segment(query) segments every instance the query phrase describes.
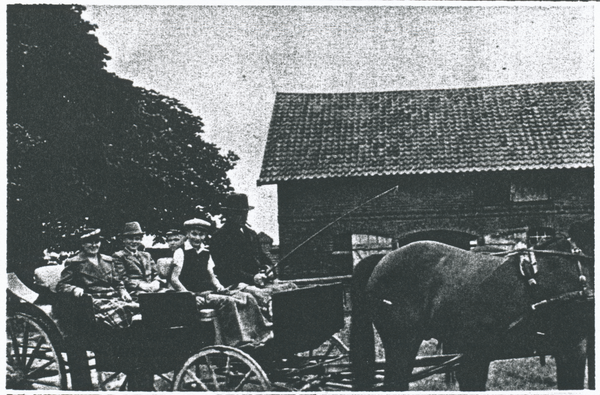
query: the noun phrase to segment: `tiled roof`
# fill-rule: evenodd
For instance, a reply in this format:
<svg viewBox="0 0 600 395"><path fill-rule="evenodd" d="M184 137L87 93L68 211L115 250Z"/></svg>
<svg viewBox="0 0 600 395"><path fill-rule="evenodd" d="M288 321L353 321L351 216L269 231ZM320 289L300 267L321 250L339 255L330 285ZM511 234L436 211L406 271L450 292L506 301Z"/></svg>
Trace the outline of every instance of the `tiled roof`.
<svg viewBox="0 0 600 395"><path fill-rule="evenodd" d="M553 169L593 167L594 81L576 81L459 89L325 94L278 93L275 102L260 176L258 184L276 183L282 181L342 177L533 169Z"/></svg>

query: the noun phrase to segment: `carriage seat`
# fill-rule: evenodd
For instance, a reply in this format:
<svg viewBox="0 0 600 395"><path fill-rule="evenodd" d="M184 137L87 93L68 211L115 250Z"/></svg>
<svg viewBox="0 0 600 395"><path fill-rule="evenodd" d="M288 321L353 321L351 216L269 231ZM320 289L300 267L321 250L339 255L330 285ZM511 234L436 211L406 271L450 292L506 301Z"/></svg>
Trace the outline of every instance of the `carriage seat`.
<svg viewBox="0 0 600 395"><path fill-rule="evenodd" d="M174 265L172 257L166 257L164 258L159 258L156 262L156 267L159 277L163 279L168 280L170 279L173 269Z"/></svg>
<svg viewBox="0 0 600 395"><path fill-rule="evenodd" d="M56 293L56 288L62 272L64 268L64 265L47 265L35 269L34 274L34 283L49 290L54 293Z"/></svg>

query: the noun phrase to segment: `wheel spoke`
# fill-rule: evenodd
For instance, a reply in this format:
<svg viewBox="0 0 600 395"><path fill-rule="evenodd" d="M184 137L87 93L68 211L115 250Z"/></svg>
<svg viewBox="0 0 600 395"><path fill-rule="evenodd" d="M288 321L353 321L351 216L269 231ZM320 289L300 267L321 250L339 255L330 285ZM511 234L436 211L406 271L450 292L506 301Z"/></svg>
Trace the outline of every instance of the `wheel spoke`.
<svg viewBox="0 0 600 395"><path fill-rule="evenodd" d="M210 374L212 378L213 383L215 387L215 390L219 390L221 389L217 379L217 374L213 368L210 362L209 357L207 354L205 357L207 367L209 370Z"/></svg>
<svg viewBox="0 0 600 395"><path fill-rule="evenodd" d="M25 320L24 325L23 333L22 352L21 354L22 358L22 364L25 365L26 363L27 356L29 343L29 333L28 324Z"/></svg>
<svg viewBox="0 0 600 395"><path fill-rule="evenodd" d="M47 370L47 375L43 374L45 370L45 368L51 365L56 362L53 360L51 360L27 373L27 377L30 378L49 377L48 375L53 374L55 375L59 372L56 370Z"/></svg>
<svg viewBox="0 0 600 395"><path fill-rule="evenodd" d="M55 387L59 389L61 389L61 385L59 380L58 384L55 380L49 381L38 379L36 380L30 380L29 383L32 384L38 384L43 385L49 387Z"/></svg>
<svg viewBox="0 0 600 395"><path fill-rule="evenodd" d="M38 354L40 351L41 347L45 342L44 338L42 337L41 337L35 347L31 354L31 356L26 366L26 370L30 369L33 364L33 363L36 358L35 358ZM45 351L40 354L44 356L45 357L46 356Z"/></svg>
<svg viewBox="0 0 600 395"><path fill-rule="evenodd" d="M231 365L231 359L229 355L226 355L226 361L224 374L226 382L227 387L229 387L229 383L231 379L231 370L232 366Z"/></svg>
<svg viewBox="0 0 600 395"><path fill-rule="evenodd" d="M242 379L239 384L235 387L233 391L238 391L251 375L253 373L250 369Z"/></svg>
<svg viewBox="0 0 600 395"><path fill-rule="evenodd" d="M100 388L105 391L108 391L107 384L112 381L118 376L119 376L120 372L115 372L107 377L106 379L102 379L99 385ZM99 377L103 377L103 374L99 373Z"/></svg>
<svg viewBox="0 0 600 395"><path fill-rule="evenodd" d="M19 347L19 342L16 336L14 325L13 321L9 321L10 336L12 341L12 348L14 352L14 360L17 365L21 362Z"/></svg>
<svg viewBox="0 0 600 395"><path fill-rule="evenodd" d="M127 385L130 377L126 376L123 382L119 388L119 391L126 391L127 389Z"/></svg>
<svg viewBox="0 0 600 395"><path fill-rule="evenodd" d="M210 391L203 381L196 376L196 374L189 370L186 372L188 376L190 376L195 383L199 384L203 391L205 391L210 392Z"/></svg>

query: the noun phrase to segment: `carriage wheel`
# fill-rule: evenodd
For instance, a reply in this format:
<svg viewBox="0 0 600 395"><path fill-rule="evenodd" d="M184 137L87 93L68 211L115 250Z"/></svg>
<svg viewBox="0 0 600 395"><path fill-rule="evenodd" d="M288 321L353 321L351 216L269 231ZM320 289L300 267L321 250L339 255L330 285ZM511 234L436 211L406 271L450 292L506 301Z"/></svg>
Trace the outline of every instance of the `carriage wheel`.
<svg viewBox="0 0 600 395"><path fill-rule="evenodd" d="M6 328L7 336L7 361L6 384L7 389L20 390L56 390L67 389L67 378L64 360L56 342L52 343L51 335L45 325L32 317L18 312L7 318L7 324Z"/></svg>
<svg viewBox="0 0 600 395"><path fill-rule="evenodd" d="M271 384L265 373L258 363L247 354L235 348L226 346L209 346L187 360L175 378L174 391L235 391L246 392L271 390Z"/></svg>

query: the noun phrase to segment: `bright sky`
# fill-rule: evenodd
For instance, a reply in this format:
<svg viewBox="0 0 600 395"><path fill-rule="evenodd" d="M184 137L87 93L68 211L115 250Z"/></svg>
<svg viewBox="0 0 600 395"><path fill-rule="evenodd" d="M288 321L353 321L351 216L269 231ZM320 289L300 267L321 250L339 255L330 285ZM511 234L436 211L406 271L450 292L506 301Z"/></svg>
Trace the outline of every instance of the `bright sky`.
<svg viewBox="0 0 600 395"><path fill-rule="evenodd" d="M141 86L178 99L204 120L205 140L217 144L223 151L232 150L240 156L237 168L229 174L236 191L248 194L256 209L250 212L249 221L257 231L264 231L278 242L276 186L256 186L276 92L344 92L455 88L555 81L594 79L594 5L578 3L487 3L463 2L454 7L439 3L388 3L384 6L348 6L356 3L348 1L342 6L90 6L83 17L98 25L96 34L113 59L108 62L108 70Z"/></svg>

